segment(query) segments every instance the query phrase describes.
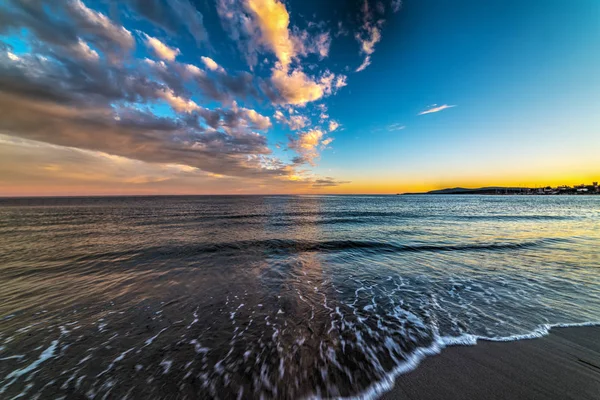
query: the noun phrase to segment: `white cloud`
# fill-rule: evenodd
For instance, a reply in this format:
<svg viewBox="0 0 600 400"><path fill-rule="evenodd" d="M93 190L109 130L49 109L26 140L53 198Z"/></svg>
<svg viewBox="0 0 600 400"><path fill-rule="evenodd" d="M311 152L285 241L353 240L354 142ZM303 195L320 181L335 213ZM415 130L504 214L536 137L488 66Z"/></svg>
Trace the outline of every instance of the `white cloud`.
<svg viewBox="0 0 600 400"><path fill-rule="evenodd" d="M381 39L381 34L380 27L384 22L384 20L380 20L375 23L373 21L373 16L368 4L367 0L365 0L362 8L363 20L363 24L361 27L361 32L357 32L355 35L356 40L361 44L360 53L366 55L361 65L356 69L356 73L362 71L371 63L371 56L375 50L375 46Z"/></svg>
<svg viewBox="0 0 600 400"><path fill-rule="evenodd" d="M354 71L356 72L360 72L364 70L368 66L371 64L370 57L368 54L363 61L363 63Z"/></svg>
<svg viewBox="0 0 600 400"><path fill-rule="evenodd" d="M218 64L212 59L208 57L203 56L202 55L201 60L204 64L209 70L218 72L222 73L226 73L223 67Z"/></svg>
<svg viewBox="0 0 600 400"><path fill-rule="evenodd" d="M204 76L205 74L205 72L196 66L191 64L185 64L184 67L185 71L191 75L194 76Z"/></svg>
<svg viewBox="0 0 600 400"><path fill-rule="evenodd" d="M175 111L189 113L199 110L200 108L192 99L188 100L176 95L171 89L165 89L158 92L158 96L166 101Z"/></svg>
<svg viewBox="0 0 600 400"><path fill-rule="evenodd" d="M72 47L73 54L77 57L89 61L98 61L99 57L98 53L94 50L90 48L88 44L79 37L77 44Z"/></svg>
<svg viewBox="0 0 600 400"><path fill-rule="evenodd" d="M289 23L289 15L284 4L277 0L244 0L244 6L250 12L253 17L253 21L259 32L259 42L264 46L272 50L283 67L287 68L295 54L294 45L288 29ZM253 29L248 26L248 30Z"/></svg>
<svg viewBox="0 0 600 400"><path fill-rule="evenodd" d="M389 125L387 128L388 131L397 131L402 130L406 128L406 126L402 125L399 123L396 123Z"/></svg>
<svg viewBox="0 0 600 400"><path fill-rule="evenodd" d="M347 86L347 80L346 82L347 77L344 75L338 75L334 83L335 88L338 89Z"/></svg>
<svg viewBox="0 0 600 400"><path fill-rule="evenodd" d="M258 129L264 130L270 128L272 124L269 118L260 114L252 109L241 108L246 118Z"/></svg>
<svg viewBox="0 0 600 400"><path fill-rule="evenodd" d="M177 48L172 48L168 46L159 40L146 34L142 32L142 33L145 38L145 44L154 52L156 56L164 60L170 61L174 61L176 57L180 54L180 50Z"/></svg>
<svg viewBox="0 0 600 400"><path fill-rule="evenodd" d="M427 114L434 113L450 108L456 107L456 105L449 105L445 104L440 106L438 106L435 104L431 106L426 110L421 112L417 115L423 115Z"/></svg>
<svg viewBox="0 0 600 400"><path fill-rule="evenodd" d="M331 94L334 87L333 83L336 76L327 70L317 81L305 74L302 70L296 69L289 73L282 68L275 67L272 71L272 75L270 81L278 95L273 100L279 104L287 104L302 105L314 101Z"/></svg>
<svg viewBox="0 0 600 400"><path fill-rule="evenodd" d="M314 166L315 159L319 157L319 153L318 148L322 140L325 133L317 128L306 132L299 133L296 139L292 139L289 144L289 148L293 149L299 154L300 158L295 160L296 163L308 163Z"/></svg>
<svg viewBox="0 0 600 400"><path fill-rule="evenodd" d="M334 139L332 138L328 138L324 140L321 143L323 147L326 147L333 142Z"/></svg>
<svg viewBox="0 0 600 400"><path fill-rule="evenodd" d="M277 110L274 115L275 120L282 124L288 125L291 130L299 130L304 128L310 125L310 121L307 117L300 115L292 115L287 119L284 114L279 110Z"/></svg>
<svg viewBox="0 0 600 400"><path fill-rule="evenodd" d="M80 20L80 21L88 31L94 31L97 35L105 37L119 44L121 47L129 49L133 47L135 43L135 41L131 33L125 28L114 23L102 13L95 11L89 8L80 0L71 0L69 3L69 10L75 14Z"/></svg>
<svg viewBox="0 0 600 400"><path fill-rule="evenodd" d="M338 122L334 121L330 121L328 125L328 128L330 132L332 132L334 131L340 126Z"/></svg>
<svg viewBox="0 0 600 400"><path fill-rule="evenodd" d="M9 51L7 51L7 57L12 61L19 61L20 59L20 57Z"/></svg>

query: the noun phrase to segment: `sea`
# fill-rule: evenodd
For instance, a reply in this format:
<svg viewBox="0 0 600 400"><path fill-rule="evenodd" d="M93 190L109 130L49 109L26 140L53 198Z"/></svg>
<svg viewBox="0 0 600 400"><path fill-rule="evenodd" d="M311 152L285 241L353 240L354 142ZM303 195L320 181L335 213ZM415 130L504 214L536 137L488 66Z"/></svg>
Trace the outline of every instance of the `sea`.
<svg viewBox="0 0 600 400"><path fill-rule="evenodd" d="M600 321L600 196L498 196L419 195L413 196L217 196L0 199L0 399L60 399L261 399L376 398L393 386L395 376L416 369L424 358L434 356L448 346L476 346L478 342L525 340L546 335L552 326L597 325Z"/></svg>

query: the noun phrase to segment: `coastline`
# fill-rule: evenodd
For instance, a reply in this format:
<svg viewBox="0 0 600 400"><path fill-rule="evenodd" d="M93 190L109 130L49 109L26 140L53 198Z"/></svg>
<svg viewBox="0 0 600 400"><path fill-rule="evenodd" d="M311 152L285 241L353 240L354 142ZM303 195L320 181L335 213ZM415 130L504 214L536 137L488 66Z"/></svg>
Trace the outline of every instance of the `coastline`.
<svg viewBox="0 0 600 400"><path fill-rule="evenodd" d="M600 395L600 326L580 326L578 327L560 327L552 328L549 335L538 338L502 342L479 340L475 346L451 346L444 349L437 355L426 357L416 369L396 377L394 388L378 397L383 400L400 399L422 400L443 399L450 400L459 399L597 399Z"/></svg>

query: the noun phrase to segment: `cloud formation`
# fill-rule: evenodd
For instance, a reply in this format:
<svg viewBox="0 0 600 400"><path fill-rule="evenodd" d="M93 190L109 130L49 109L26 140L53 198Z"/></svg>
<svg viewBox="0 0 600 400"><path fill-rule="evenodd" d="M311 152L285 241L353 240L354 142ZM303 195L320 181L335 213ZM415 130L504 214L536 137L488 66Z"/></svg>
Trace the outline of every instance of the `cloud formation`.
<svg viewBox="0 0 600 400"><path fill-rule="evenodd" d="M335 75L327 70L319 79L313 79L299 69L294 70L289 73L285 70L281 68L275 67L272 71L272 75L269 81L270 86L263 84L262 88L270 99L276 104L284 104L301 105L318 100L325 96L331 95L337 88L334 84Z"/></svg>
<svg viewBox="0 0 600 400"><path fill-rule="evenodd" d="M197 45L210 48L209 37L204 24L204 19L202 13L188 0L124 0L131 10L158 26L170 34L176 33L184 28L195 40Z"/></svg>
<svg viewBox="0 0 600 400"><path fill-rule="evenodd" d="M382 19L374 22L374 16L367 0L364 0L362 11L363 23L359 31L355 35L356 40L360 43L360 53L364 55L363 61L359 67L354 72L362 72L371 62L371 56L375 50L375 44L381 40L381 27L385 21Z"/></svg>
<svg viewBox="0 0 600 400"><path fill-rule="evenodd" d="M258 33L256 37L261 45L269 49L274 53L284 69L288 67L292 59L295 55L294 44L292 40L288 29L289 23L289 15L284 4L277 0L244 0L243 4L246 10L252 15L255 26L249 29L254 29Z"/></svg>
<svg viewBox="0 0 600 400"><path fill-rule="evenodd" d="M15 139L84 152L89 160L100 157L103 161L174 165L182 171L188 168L206 175L278 182L303 182L316 187L337 182L333 179L321 181L300 164L315 164L320 152L334 141L326 134L339 128L339 122L329 120L325 108L311 108L310 103L333 95L348 84L346 75L324 68L317 62L329 57L333 38L325 22L310 22L301 29L291 24L286 4L280 0L219 0L217 10L221 23L254 73L223 67L217 60L227 66L228 53L217 54L211 49L202 14L189 0L128 0L112 8L108 15L97 11L90 0L6 0L0 7L0 107L3 111L0 130ZM267 136L274 123L266 114L295 132L288 145L298 156L288 162L273 156ZM183 42L176 42L180 31L193 37L204 55L192 58L194 45L190 37ZM135 26L140 17L154 25L145 32L125 28ZM15 49L3 39L10 34L28 46ZM156 178L139 176L131 179L148 182Z"/></svg>
<svg viewBox="0 0 600 400"><path fill-rule="evenodd" d="M165 44L159 40L144 33L142 33L145 39L145 44L151 49L152 49L155 55L160 58L167 61L174 61L177 56L181 53L179 49L170 47Z"/></svg>
<svg viewBox="0 0 600 400"><path fill-rule="evenodd" d="M406 126L399 123L395 123L390 125L387 127L387 130L393 132L393 131L397 131L402 130L406 128Z"/></svg>
<svg viewBox="0 0 600 400"><path fill-rule="evenodd" d="M319 129L313 129L311 130L299 133L296 137L289 139L288 147L296 152L299 155L292 161L296 164L300 164L307 163L311 165L315 165L315 161L319 156L319 149L321 146L325 147L332 141L330 140L323 144L324 132Z"/></svg>
<svg viewBox="0 0 600 400"><path fill-rule="evenodd" d="M322 59L328 56L331 40L330 32L320 32L318 24L311 25L317 32L290 27L290 17L284 3L278 0L219 0L217 8L223 27L238 45L238 49L244 54L250 67L254 67L257 63L259 50L265 49L275 55L276 61L271 70L271 76L260 84L261 89L273 103L279 105L283 104L302 105L328 96L346 84L346 76L336 75L327 70L313 76L308 75L300 65L294 66L293 63L310 54L316 54Z"/></svg>
<svg viewBox="0 0 600 400"><path fill-rule="evenodd" d="M439 112L444 110L450 108L456 107L456 105L448 105L446 104L438 106L434 104L427 109L419 113L418 115L422 115Z"/></svg>
<svg viewBox="0 0 600 400"><path fill-rule="evenodd" d="M292 115L287 119L281 110L277 110L274 115L274 119L281 124L287 125L291 130L299 130L304 128L310 125L310 120L306 116L300 115Z"/></svg>

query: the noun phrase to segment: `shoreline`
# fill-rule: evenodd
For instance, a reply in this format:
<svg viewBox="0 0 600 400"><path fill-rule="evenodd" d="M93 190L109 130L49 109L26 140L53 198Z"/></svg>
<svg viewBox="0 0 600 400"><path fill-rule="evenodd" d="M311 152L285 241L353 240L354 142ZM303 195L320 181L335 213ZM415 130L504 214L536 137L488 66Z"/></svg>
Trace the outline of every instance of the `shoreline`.
<svg viewBox="0 0 600 400"><path fill-rule="evenodd" d="M439 354L427 356L420 361L418 367L399 375L394 380L394 387L376 397L383 400L400 399L422 400L439 399L456 400L465 399L597 399L600 394L600 326L590 326L552 327L548 336L510 341L492 341L480 339L477 344L464 346L459 345L444 347Z"/></svg>

